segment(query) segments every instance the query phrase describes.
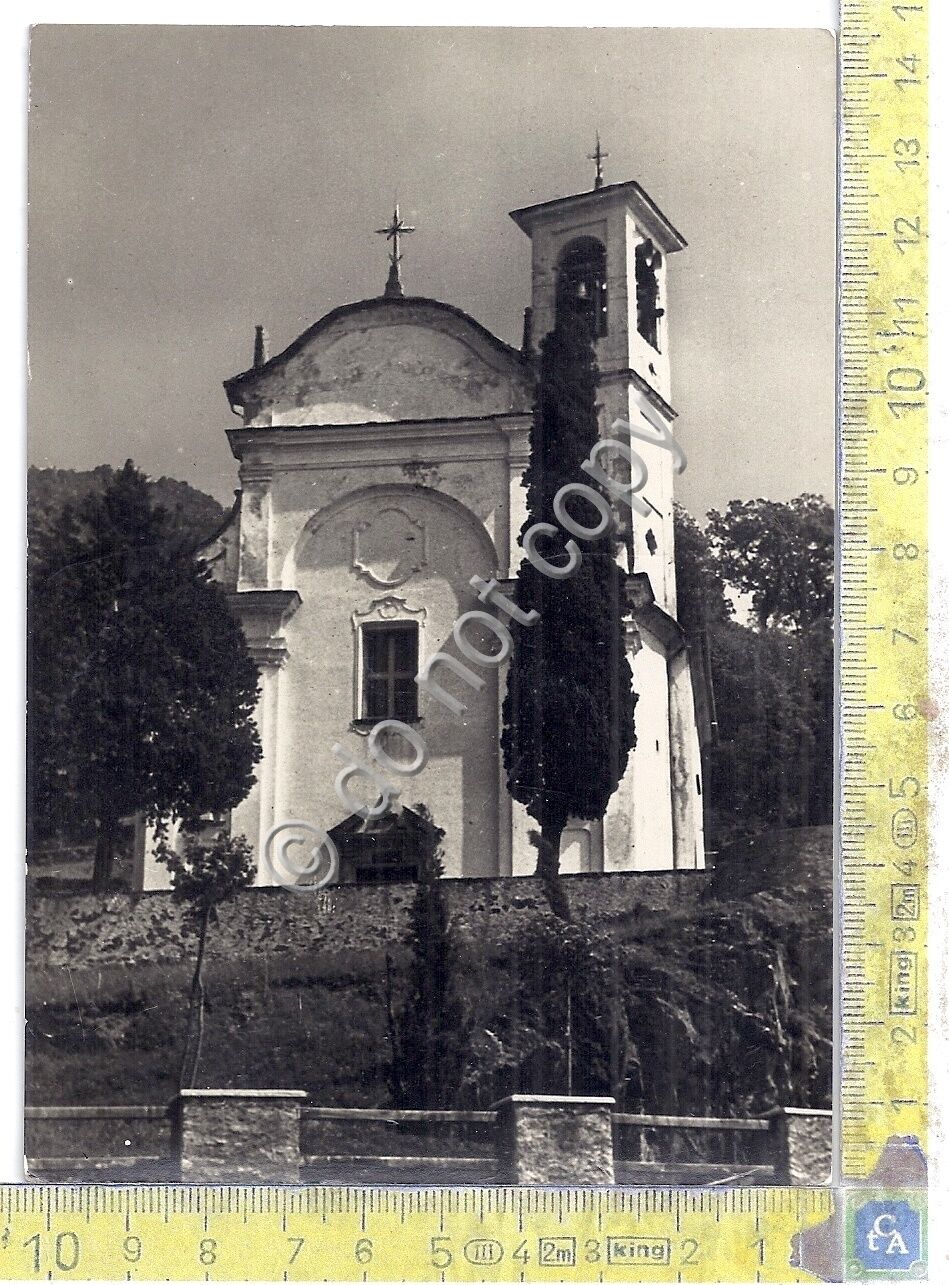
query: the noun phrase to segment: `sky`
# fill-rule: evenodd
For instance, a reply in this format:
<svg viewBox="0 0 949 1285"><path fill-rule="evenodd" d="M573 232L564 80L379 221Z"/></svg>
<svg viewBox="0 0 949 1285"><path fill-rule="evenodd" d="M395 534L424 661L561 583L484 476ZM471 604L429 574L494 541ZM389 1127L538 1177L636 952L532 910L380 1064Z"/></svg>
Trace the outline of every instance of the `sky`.
<svg viewBox="0 0 949 1285"><path fill-rule="evenodd" d="M250 364L255 323L267 325L274 354L334 306L382 293L387 270L385 241L373 232L388 221L395 195L417 232L405 243L405 291L456 304L509 343L520 344L523 308L530 302L530 243L507 216L511 209L591 187L594 133L608 152L606 182L637 179L690 243L669 261L669 329L676 430L689 461L676 495L697 517L736 498L788 499L806 490L834 497L835 50L831 34L814 30L138 27L45 26L32 31L29 137L29 460L38 465L86 469L131 458L149 474L178 477L228 502L238 481L224 430L236 424L220 384Z"/></svg>

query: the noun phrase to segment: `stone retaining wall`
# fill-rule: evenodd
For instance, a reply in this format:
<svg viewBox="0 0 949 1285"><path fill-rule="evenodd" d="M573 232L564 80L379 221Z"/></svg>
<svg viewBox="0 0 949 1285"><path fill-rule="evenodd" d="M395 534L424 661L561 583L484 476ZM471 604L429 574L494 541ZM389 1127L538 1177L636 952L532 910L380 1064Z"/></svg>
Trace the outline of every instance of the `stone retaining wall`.
<svg viewBox="0 0 949 1285"><path fill-rule="evenodd" d="M320 949L324 953L381 947L404 940L414 888L412 883L374 886L341 885L314 893L299 893L280 888L254 888L243 893L222 912L209 941L209 956L233 959ZM28 897L26 940L28 966L84 968L110 964L175 963L190 955L194 945L182 935L181 910L166 892L96 896L90 893L55 893L33 886ZM698 897L711 877L703 871L653 873L633 872L568 876L563 881L574 910L603 924ZM449 908L463 934L503 941L521 933L526 918L548 907L538 880L534 878L444 879Z"/></svg>

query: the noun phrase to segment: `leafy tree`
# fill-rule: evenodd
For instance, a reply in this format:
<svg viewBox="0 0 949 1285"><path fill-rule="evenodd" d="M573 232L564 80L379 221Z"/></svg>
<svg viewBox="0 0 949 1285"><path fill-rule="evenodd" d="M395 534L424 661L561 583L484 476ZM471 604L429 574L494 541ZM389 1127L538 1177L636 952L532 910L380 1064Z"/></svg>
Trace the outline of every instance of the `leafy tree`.
<svg viewBox="0 0 949 1285"><path fill-rule="evenodd" d="M566 922L554 916L539 917L518 942L516 974L524 984L516 1020L535 1036L520 1065L519 1090L576 1094L612 1093L616 1081L624 1079L629 1040L622 990L611 983L616 962L611 942L586 921Z"/></svg>
<svg viewBox="0 0 949 1285"><path fill-rule="evenodd" d="M703 634L709 658L717 722L715 738L707 753L706 772L713 846L720 850L735 840L768 829L830 822L833 790L833 513L818 497L802 496L785 506L763 501L731 502L724 516L713 512L705 531L681 510L676 510L676 564L680 620L690 635ZM726 587L754 596L756 583L758 596L753 629L734 620ZM766 542L768 559L789 564L775 576L782 598L756 567L755 559ZM808 528L785 544L761 533L765 523L774 519L785 529ZM808 570L804 582L797 582L795 563L801 542L808 544ZM738 547L741 540L749 541L747 558Z"/></svg>
<svg viewBox="0 0 949 1285"><path fill-rule="evenodd" d="M689 636L703 632L710 624L730 619L734 610L728 599L722 570L708 535L685 509L675 503L673 512L674 525L677 619Z"/></svg>
<svg viewBox="0 0 949 1285"><path fill-rule="evenodd" d="M63 754L64 725L68 716L68 690L80 663L80 640L67 624L79 614L74 577L54 573L52 567L67 564L71 551L81 546L79 518L69 506L58 516L57 551L48 549L49 538L37 542L38 573L27 577L28 644L27 649L27 835L30 849L37 838L65 832L75 834L83 830L74 792L69 788Z"/></svg>
<svg viewBox="0 0 949 1285"><path fill-rule="evenodd" d="M417 882L409 920L410 959L407 992L398 1017L393 1011L390 959L388 1005L391 1046L390 1081L395 1104L411 1108L434 1109L453 1106L463 1073L467 1031L459 984L459 950L455 930L450 918L442 884L444 869L441 847L444 831L432 824L429 812L423 807L418 809L421 818Z"/></svg>
<svg viewBox="0 0 949 1285"><path fill-rule="evenodd" d="M511 793L540 825L537 866L553 910L569 919L569 907L558 878L561 835L570 818L600 818L623 775L635 739L632 676L624 645L623 626L625 574L616 562L613 541L606 536L583 545L581 567L567 580L544 575L525 558L518 571L514 597L520 609L538 611L541 617L533 626L514 625L514 644L503 711L502 749ZM530 441L530 460L525 476L528 515L522 533L537 521L550 521L555 494L564 484L584 479L580 466L597 440L596 364L587 321L562 308L555 328L541 344L540 371ZM556 555L546 550L544 556L555 562Z"/></svg>
<svg viewBox="0 0 949 1285"><path fill-rule="evenodd" d="M179 852L164 837L159 845L158 860L167 865L171 876L172 898L185 906L185 925L197 938L196 958L189 1000L188 1020L179 1076L179 1088L194 1088L203 1037L205 996L203 966L209 925L216 922L219 907L234 898L237 892L251 884L256 874L252 848L243 836L229 837L219 832L208 841L203 841L194 835L186 834Z"/></svg>
<svg viewBox="0 0 949 1285"><path fill-rule="evenodd" d="M787 1071L791 1105L831 1106L833 1007L832 929L834 882L831 835L804 837L790 831L776 835L768 833L729 848L713 871L709 898L723 904L754 907L762 914L765 939L783 951L789 988Z"/></svg>
<svg viewBox="0 0 949 1285"><path fill-rule="evenodd" d="M832 621L834 600L834 511L821 496L804 493L787 503L765 500L731 501L724 513L710 511L708 528L724 578L738 590L749 595L759 630L773 625L804 631L816 623Z"/></svg>
<svg viewBox="0 0 949 1285"><path fill-rule="evenodd" d="M694 904L675 905L660 912L643 912L622 935L623 971L628 1020L635 1037L625 1098L633 1110L703 1115L755 1115L777 1105L814 1105L815 1092L829 1093L829 1077L821 1083L815 1073L820 1057L826 1071L832 1031L832 1009L815 1010L811 996L797 991L790 944L801 926L801 909L773 893L742 897L714 890ZM831 934L825 921L822 954L829 971Z"/></svg>
<svg viewBox="0 0 949 1285"><path fill-rule="evenodd" d="M833 802L833 701L834 511L822 497L804 493L787 503L761 500L731 502L724 513L710 512L708 528L724 578L739 591L749 594L758 632L782 640L774 645L784 653L784 669L797 711L786 727L797 743L783 761L793 799L788 812L789 824L806 825L831 821Z"/></svg>
<svg viewBox="0 0 949 1285"><path fill-rule="evenodd" d="M716 848L721 848L736 839L767 829L807 824L801 782L794 769L802 754L814 754L815 729L809 704L802 701L797 679L799 643L794 637L769 630L763 634L734 622L723 622L710 628L711 669L717 718L716 740L710 750L707 781Z"/></svg>
<svg viewBox="0 0 949 1285"><path fill-rule="evenodd" d="M48 831L65 818L94 823L96 834L94 886L101 891L110 879L116 835L121 818L138 811L154 821L167 814L188 818L226 811L247 795L261 748L253 720L259 677L223 592L192 552L169 544L165 513L150 504L145 479L129 461L101 493L91 493L76 510L67 507L50 533L41 538L29 591L30 621L29 715L30 805L34 832Z"/></svg>
<svg viewBox="0 0 949 1285"><path fill-rule="evenodd" d="M602 923L581 914L568 922L548 910L531 913L513 936L486 953L478 942L466 951L464 976L471 1014L471 1031L459 1104L480 1108L512 1093L611 1094L625 1083L630 1037L626 1019L620 957Z"/></svg>

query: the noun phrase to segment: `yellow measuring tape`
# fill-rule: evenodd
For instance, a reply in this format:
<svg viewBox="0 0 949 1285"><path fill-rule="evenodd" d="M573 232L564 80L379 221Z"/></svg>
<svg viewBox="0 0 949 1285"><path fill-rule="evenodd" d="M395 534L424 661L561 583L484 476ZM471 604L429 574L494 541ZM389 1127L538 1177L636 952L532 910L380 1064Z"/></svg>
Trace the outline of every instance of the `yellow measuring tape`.
<svg viewBox="0 0 949 1285"><path fill-rule="evenodd" d="M928 54L926 0L903 4L875 2L843 5L841 285L842 331L842 434L840 503L840 692L844 766L841 785L843 906L839 952L842 968L841 1174L844 1180L870 1176L888 1139L912 1136L925 1151L927 1106L926 1012L928 664L927 337Z"/></svg>
<svg viewBox="0 0 949 1285"><path fill-rule="evenodd" d="M0 1258L7 1279L89 1279L423 1281L812 1281L814 1275L791 1266L792 1236L826 1222L832 1204L828 1190L678 1191L548 1191L519 1188L391 1190L382 1189L110 1188L6 1189L0 1210L6 1224Z"/></svg>
<svg viewBox="0 0 949 1285"><path fill-rule="evenodd" d="M841 43L842 145L842 428L840 482L840 723L845 760L840 793L843 898L837 950L842 961L839 1185L833 1189L783 1189L567 1192L514 1189L11 1187L0 1189L0 1279L459 1281L771 1281L919 1277L925 1252L925 1194L921 1188L927 1114L927 681L927 0L906 4L843 0Z"/></svg>

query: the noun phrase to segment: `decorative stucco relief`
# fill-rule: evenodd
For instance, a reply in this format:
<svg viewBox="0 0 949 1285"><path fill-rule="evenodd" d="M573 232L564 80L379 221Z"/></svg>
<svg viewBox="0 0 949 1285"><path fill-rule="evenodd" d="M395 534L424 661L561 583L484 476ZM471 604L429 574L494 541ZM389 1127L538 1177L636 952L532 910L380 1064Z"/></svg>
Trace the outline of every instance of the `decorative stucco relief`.
<svg viewBox="0 0 949 1285"><path fill-rule="evenodd" d="M427 531L425 522L415 519L402 508L388 506L378 510L375 514L354 526L352 569L378 588L398 587L427 565Z"/></svg>
<svg viewBox="0 0 949 1285"><path fill-rule="evenodd" d="M366 608L354 612L352 618L354 628L368 622L386 622L395 620L416 619L421 624L428 613L425 607L411 608L404 598L390 594L372 600Z"/></svg>

